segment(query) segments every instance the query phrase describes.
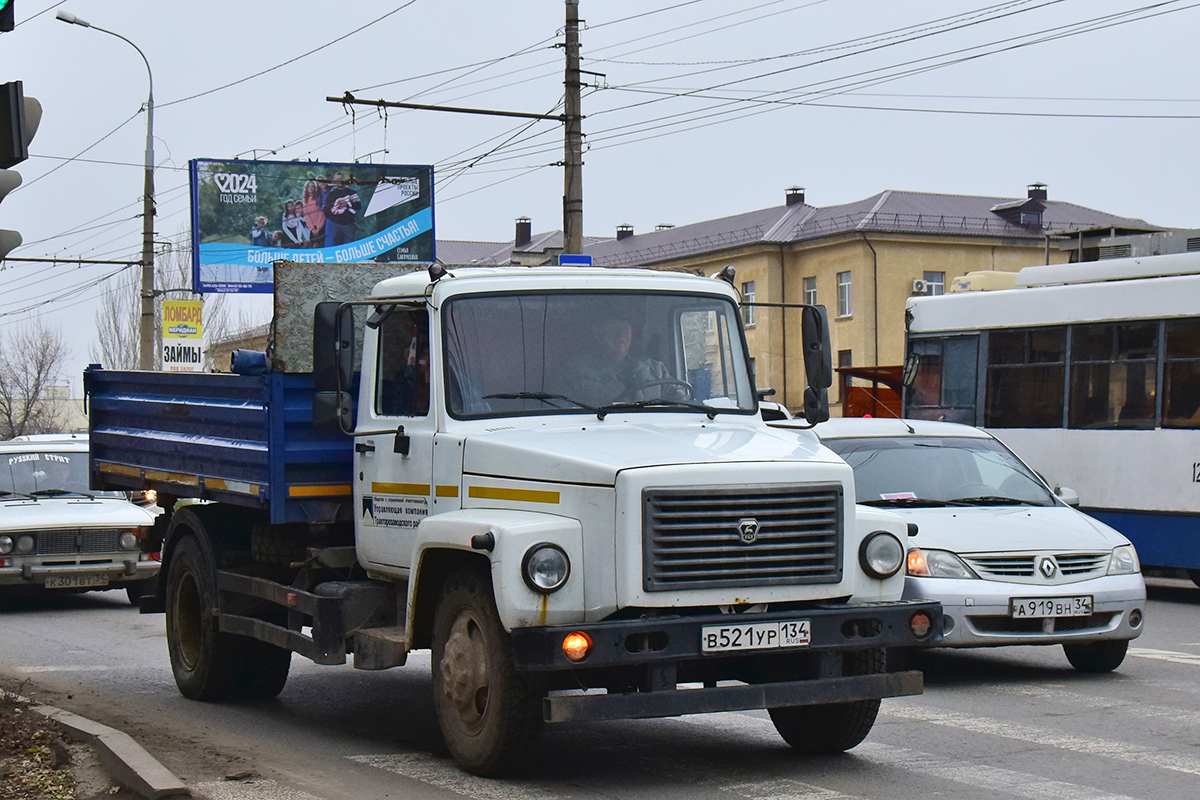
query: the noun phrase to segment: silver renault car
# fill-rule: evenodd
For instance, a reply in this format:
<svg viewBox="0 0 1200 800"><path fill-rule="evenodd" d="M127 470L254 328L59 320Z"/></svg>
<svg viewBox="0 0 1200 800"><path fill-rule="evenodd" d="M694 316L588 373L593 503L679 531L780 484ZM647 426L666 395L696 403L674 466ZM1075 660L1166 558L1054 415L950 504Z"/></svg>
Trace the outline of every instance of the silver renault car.
<svg viewBox="0 0 1200 800"><path fill-rule="evenodd" d="M985 432L965 425L915 420L840 418L820 424L814 429L821 442L845 459L854 470L857 503L896 511L910 523L905 597L940 600L944 613L943 647L1061 644L1070 663L1081 672L1108 672L1122 664L1129 643L1143 631L1146 592L1135 548L1120 533L1070 506L1063 498L1077 500L1069 489L1056 493L997 439ZM804 422L779 421L771 424L787 428Z"/></svg>

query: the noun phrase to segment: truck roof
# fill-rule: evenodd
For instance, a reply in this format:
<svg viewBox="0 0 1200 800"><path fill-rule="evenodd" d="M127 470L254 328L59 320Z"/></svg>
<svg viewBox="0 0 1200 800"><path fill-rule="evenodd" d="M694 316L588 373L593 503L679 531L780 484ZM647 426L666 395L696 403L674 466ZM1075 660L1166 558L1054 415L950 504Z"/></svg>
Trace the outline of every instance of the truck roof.
<svg viewBox="0 0 1200 800"><path fill-rule="evenodd" d="M737 298L732 287L724 281L702 277L686 272L639 269L618 269L579 267L451 267L438 283L441 291L456 293L460 290L478 291L486 287L486 291L504 291L510 289L556 289L567 288L620 290L636 288L642 290L707 291ZM381 281L374 286L370 296L376 298L423 296L431 282L428 270L419 270Z"/></svg>

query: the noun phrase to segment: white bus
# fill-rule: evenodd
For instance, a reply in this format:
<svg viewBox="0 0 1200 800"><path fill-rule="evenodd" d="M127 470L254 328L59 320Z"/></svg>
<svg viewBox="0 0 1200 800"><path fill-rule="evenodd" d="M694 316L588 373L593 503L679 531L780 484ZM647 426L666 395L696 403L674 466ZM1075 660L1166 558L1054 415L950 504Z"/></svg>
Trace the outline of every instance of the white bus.
<svg viewBox="0 0 1200 800"><path fill-rule="evenodd" d="M1082 509L1121 531L1135 544L1144 566L1185 569L1200 586L1200 252L1178 254L1026 268L1016 275L1016 288L994 291L969 291L909 300L906 315L911 380L904 393L905 416L961 422L990 430L1053 484L1076 490Z"/></svg>

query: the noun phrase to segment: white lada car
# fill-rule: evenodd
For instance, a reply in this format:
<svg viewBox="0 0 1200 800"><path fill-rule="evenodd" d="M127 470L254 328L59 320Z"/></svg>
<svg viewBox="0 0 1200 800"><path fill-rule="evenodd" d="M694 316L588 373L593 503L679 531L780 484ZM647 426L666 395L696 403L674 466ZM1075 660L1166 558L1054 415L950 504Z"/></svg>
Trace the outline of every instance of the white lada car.
<svg viewBox="0 0 1200 800"><path fill-rule="evenodd" d="M1084 672L1107 672L1121 665L1130 640L1142 633L1146 593L1135 548L1120 533L1068 505L1002 443L984 431L964 425L914 420L841 418L816 426L820 441L846 460L854 470L857 503L898 511L910 524L905 597L940 600L944 611L943 647L1061 644L1071 665ZM805 424L801 421L771 423L780 427ZM1070 490L1059 490L1067 498L1075 496Z"/></svg>
<svg viewBox="0 0 1200 800"><path fill-rule="evenodd" d="M135 605L150 579L156 578L161 566L156 553L147 552L147 535L156 515L128 501L122 492L94 492L88 489L88 436L25 436L11 441L0 442L0 595L7 587L30 586L64 590L125 589Z"/></svg>

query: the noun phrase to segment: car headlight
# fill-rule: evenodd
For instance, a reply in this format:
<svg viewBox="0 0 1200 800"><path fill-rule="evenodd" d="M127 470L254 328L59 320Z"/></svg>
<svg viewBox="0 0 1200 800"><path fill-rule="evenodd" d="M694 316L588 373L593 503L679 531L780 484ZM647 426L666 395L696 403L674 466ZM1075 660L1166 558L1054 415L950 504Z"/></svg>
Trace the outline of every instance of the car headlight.
<svg viewBox="0 0 1200 800"><path fill-rule="evenodd" d="M531 589L548 594L560 589L567 581L570 571L569 559L564 551L555 544L541 543L530 548L526 553L523 560L522 569L524 580Z"/></svg>
<svg viewBox="0 0 1200 800"><path fill-rule="evenodd" d="M123 531L119 538L119 545L121 549L128 550L135 550L139 549L139 541L134 531Z"/></svg>
<svg viewBox="0 0 1200 800"><path fill-rule="evenodd" d="M896 536L886 531L877 531L868 535L861 544L859 554L860 563L865 572L875 578L887 578L897 573L904 564L904 547Z"/></svg>
<svg viewBox="0 0 1200 800"><path fill-rule="evenodd" d="M7 535L0 535L0 555L4 555L12 552L14 544L13 539Z"/></svg>
<svg viewBox="0 0 1200 800"><path fill-rule="evenodd" d="M962 559L950 551L913 548L908 551L907 566L907 574L911 576L962 579L977 579L978 577Z"/></svg>
<svg viewBox="0 0 1200 800"><path fill-rule="evenodd" d="M32 535L20 535L16 541L16 549L17 553L22 555L31 553L35 550L36 542Z"/></svg>
<svg viewBox="0 0 1200 800"><path fill-rule="evenodd" d="M1140 573L1140 563L1133 544L1128 544L1114 548L1108 570L1108 575L1122 574Z"/></svg>

